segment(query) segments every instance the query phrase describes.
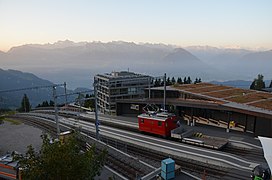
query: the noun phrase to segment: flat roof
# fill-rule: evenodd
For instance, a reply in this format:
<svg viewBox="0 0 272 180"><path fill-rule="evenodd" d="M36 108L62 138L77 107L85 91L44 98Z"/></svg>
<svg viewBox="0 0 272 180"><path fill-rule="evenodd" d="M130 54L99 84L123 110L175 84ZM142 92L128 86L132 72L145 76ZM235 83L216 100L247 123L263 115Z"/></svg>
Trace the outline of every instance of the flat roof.
<svg viewBox="0 0 272 180"><path fill-rule="evenodd" d="M139 74L132 72L126 71L122 71L118 72L114 71L110 73L101 74L97 74L96 76L105 77L103 78L112 79L118 79L131 78L146 77L151 77L147 75Z"/></svg>

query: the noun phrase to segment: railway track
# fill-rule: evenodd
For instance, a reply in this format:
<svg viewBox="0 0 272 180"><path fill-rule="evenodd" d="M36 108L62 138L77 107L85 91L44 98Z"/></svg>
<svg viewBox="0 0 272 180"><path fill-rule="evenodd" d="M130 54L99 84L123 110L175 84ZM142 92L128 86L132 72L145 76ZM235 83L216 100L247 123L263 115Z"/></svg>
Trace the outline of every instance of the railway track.
<svg viewBox="0 0 272 180"><path fill-rule="evenodd" d="M151 164L156 167L160 167L161 160L171 157L175 160L176 164L180 166L182 170L183 170L190 173L195 175L201 178L201 177L205 176L207 180L208 179L210 180L217 179L242 179L240 180L250 179L250 174L249 176L248 172L242 173L230 168L221 168L214 166L213 166L188 159L183 159L169 155L160 152L150 151L145 150L147 149L138 148L125 144L120 143L116 144L117 143L108 139L103 139L103 141L107 142L111 145L121 150L125 150L128 154L130 154Z"/></svg>
<svg viewBox="0 0 272 180"><path fill-rule="evenodd" d="M227 152L228 153L237 155L245 158L252 161L259 162L265 162L263 150L259 149L253 149L243 148L237 147L227 146L223 149L222 150L223 152Z"/></svg>
<svg viewBox="0 0 272 180"><path fill-rule="evenodd" d="M259 149L251 149L228 146L228 145L222 149L220 150L223 152L224 152L242 157L248 160L250 160L256 162L265 162L263 151ZM115 123L113 123L106 121L101 121L100 124L103 125L113 127L120 129L138 133L140 133L137 129L127 126L123 125L119 125ZM76 117L76 118L87 122L95 122L95 120L90 118L82 117ZM76 116L70 115L65 114L61 116L63 116L69 118L75 118L75 117ZM176 142L178 141L176 140L172 140ZM169 140L171 140L170 138Z"/></svg>
<svg viewBox="0 0 272 180"><path fill-rule="evenodd" d="M111 154L108 154L105 164L113 170L122 175L128 179L135 179L135 177L145 175L146 172L136 169L132 166L129 164L124 163L123 161L115 157ZM30 117L18 116L12 116L12 118L17 119L23 122L28 125L36 127L48 133L54 138L56 138L57 137L56 126L54 122L43 121L39 118L35 119ZM60 125L60 129L61 131L65 131L69 130L69 128L61 126ZM95 135L94 133L86 132L93 137L95 137ZM85 151L86 147L84 146L82 146L84 149Z"/></svg>
<svg viewBox="0 0 272 180"><path fill-rule="evenodd" d="M228 169L220 169L217 167L212 167L209 165L204 165L206 164L200 165L200 163L198 162L194 162L191 160L179 159L175 157L176 162L180 165L182 166L182 168L190 172L194 171L194 173L203 174L204 170L206 173L207 177L209 177L209 179L249 179L249 174L244 174L239 171L240 172L235 172L236 170L230 168ZM154 153L154 151L153 150L151 154L148 154L151 152L144 151L138 148L132 147L126 145L126 147L119 142L113 141L110 139L103 139L103 141L115 147L116 146L117 148L132 154L136 155L140 158L143 158L154 162L159 162L163 159L168 157L170 156L164 155L163 156L161 152ZM141 172L135 172L131 173L135 178L135 174L141 174ZM112 169L116 169L114 165L108 164L110 165ZM124 176L128 177L129 176L124 174ZM133 170L127 170L129 171L127 172L131 171ZM113 162L115 162L114 159ZM118 165L118 160L117 163Z"/></svg>

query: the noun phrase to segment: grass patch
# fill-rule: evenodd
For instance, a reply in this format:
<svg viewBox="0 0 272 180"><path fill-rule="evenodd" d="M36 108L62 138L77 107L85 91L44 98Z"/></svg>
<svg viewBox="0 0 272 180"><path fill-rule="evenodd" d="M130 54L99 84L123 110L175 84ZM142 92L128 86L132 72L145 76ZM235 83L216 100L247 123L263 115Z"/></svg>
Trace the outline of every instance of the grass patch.
<svg viewBox="0 0 272 180"><path fill-rule="evenodd" d="M20 125L22 122L21 121L8 118L4 118L3 120L9 122L13 125Z"/></svg>
<svg viewBox="0 0 272 180"><path fill-rule="evenodd" d="M16 111L9 111L4 114L6 115L12 115L16 114Z"/></svg>

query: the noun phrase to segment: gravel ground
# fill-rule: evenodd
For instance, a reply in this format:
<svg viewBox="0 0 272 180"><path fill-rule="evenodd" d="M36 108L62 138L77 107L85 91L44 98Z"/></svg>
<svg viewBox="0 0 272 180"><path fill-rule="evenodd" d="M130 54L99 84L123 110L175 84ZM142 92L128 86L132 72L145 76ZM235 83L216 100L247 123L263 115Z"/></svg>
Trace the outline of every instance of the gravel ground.
<svg viewBox="0 0 272 180"><path fill-rule="evenodd" d="M40 136L42 135L42 131L39 129L22 123L17 125L6 121L4 121L4 123L0 125L0 156L5 154L8 152L16 151L20 153L25 153L27 150L27 146L31 144L36 149L34 150L39 150L41 146L42 142L42 140Z"/></svg>

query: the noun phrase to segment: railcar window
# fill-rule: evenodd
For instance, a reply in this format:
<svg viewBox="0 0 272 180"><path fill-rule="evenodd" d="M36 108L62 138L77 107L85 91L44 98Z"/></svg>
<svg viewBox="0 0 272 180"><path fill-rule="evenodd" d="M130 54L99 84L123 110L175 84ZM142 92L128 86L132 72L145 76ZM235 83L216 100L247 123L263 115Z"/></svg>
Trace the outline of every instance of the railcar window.
<svg viewBox="0 0 272 180"><path fill-rule="evenodd" d="M144 123L144 119L141 119L141 123Z"/></svg>
<svg viewBox="0 0 272 180"><path fill-rule="evenodd" d="M158 121L158 126L162 126L162 122L160 121Z"/></svg>
<svg viewBox="0 0 272 180"><path fill-rule="evenodd" d="M167 128L168 124L167 121L165 125Z"/></svg>

